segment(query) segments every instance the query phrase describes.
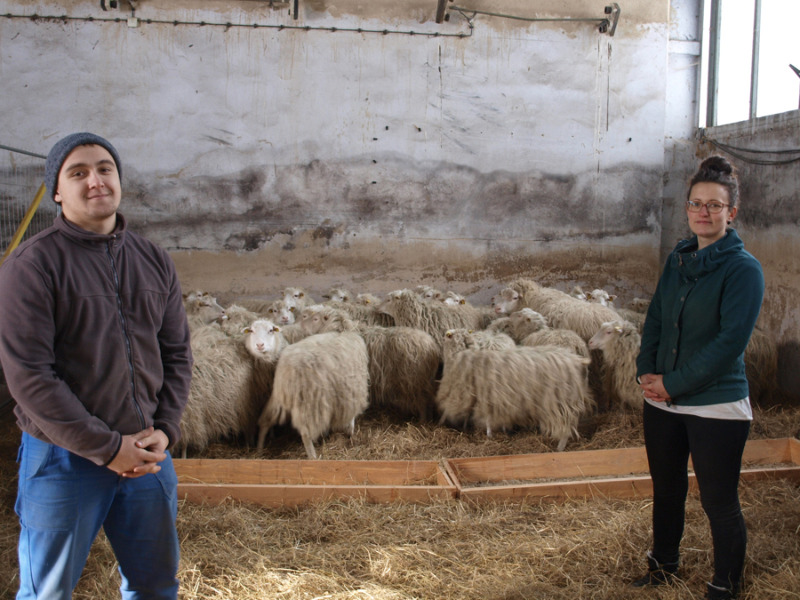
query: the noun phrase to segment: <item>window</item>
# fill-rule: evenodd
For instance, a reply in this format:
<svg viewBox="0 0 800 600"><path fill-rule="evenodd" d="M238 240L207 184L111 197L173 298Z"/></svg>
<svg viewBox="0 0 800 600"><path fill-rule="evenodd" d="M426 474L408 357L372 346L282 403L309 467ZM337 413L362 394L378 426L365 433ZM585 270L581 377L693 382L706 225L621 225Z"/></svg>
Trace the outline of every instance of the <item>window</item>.
<svg viewBox="0 0 800 600"><path fill-rule="evenodd" d="M700 126L720 125L798 109L800 105L800 43L796 29L800 21L800 0L704 0L703 53L700 116Z"/></svg>

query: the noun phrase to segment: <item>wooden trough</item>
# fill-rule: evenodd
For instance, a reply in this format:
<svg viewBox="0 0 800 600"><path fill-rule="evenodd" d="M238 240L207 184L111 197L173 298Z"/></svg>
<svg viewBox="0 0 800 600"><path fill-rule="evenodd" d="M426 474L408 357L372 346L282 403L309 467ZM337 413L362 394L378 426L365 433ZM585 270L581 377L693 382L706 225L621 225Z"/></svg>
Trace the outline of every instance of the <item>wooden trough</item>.
<svg viewBox="0 0 800 600"><path fill-rule="evenodd" d="M293 506L312 501L336 498L364 498L372 502L405 501L423 503L436 499L447 499L456 497L457 488L437 461L393 461L297 460L175 459L174 463L178 478L178 497L196 503L219 504L227 498L269 506Z"/></svg>
<svg viewBox="0 0 800 600"><path fill-rule="evenodd" d="M535 497L555 499L578 498L632 498L652 496L652 484L649 474L645 448L636 448L502 456L481 458L451 459L446 461L446 469L458 488L459 497L471 500L518 500ZM773 478L788 478L800 482L800 441L792 438L752 440L745 445L741 480L757 480ZM690 472L690 489L697 490L694 474Z"/></svg>
<svg viewBox="0 0 800 600"><path fill-rule="evenodd" d="M499 500L590 498L631 498L652 496L652 489L644 447L637 448L498 456L478 458L445 459L441 462L421 460L371 461L322 460L194 459L175 459L179 498L198 503L218 504L227 498L269 506L293 506L308 502L337 498L364 498L371 502L405 501L423 503L436 499ZM743 458L742 480L785 478L800 481L800 441L791 438L748 441ZM690 485L695 488L694 476L690 472Z"/></svg>

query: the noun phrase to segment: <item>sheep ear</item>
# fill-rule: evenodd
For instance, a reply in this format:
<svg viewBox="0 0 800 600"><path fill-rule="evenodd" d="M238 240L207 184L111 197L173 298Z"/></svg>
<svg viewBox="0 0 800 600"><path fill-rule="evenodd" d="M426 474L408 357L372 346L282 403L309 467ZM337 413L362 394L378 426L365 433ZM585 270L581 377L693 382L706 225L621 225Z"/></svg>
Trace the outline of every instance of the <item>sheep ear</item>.
<svg viewBox="0 0 800 600"><path fill-rule="evenodd" d="M620 325L616 325L615 327L614 325L614 330L616 333L620 333L622 332L622 328Z"/></svg>
<svg viewBox="0 0 800 600"><path fill-rule="evenodd" d="M615 295L609 295L609 301L613 301L612 302L618 297Z"/></svg>
<svg viewBox="0 0 800 600"><path fill-rule="evenodd" d="M281 330L281 328L277 326L273 326L273 331L276 332L280 332Z"/></svg>
<svg viewBox="0 0 800 600"><path fill-rule="evenodd" d="M250 327L245 327L242 329L242 333L249 334L249 333L253 333L253 329Z"/></svg>
<svg viewBox="0 0 800 600"><path fill-rule="evenodd" d="M463 299L463 298L459 300L459 304L466 304L466 299Z"/></svg>

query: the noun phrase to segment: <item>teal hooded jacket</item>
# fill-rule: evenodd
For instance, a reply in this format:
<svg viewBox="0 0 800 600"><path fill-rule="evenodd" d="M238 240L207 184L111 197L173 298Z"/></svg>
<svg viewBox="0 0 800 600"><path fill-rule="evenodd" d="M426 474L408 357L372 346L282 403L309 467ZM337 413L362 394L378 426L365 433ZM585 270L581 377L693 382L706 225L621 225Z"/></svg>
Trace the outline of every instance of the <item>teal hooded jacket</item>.
<svg viewBox="0 0 800 600"><path fill-rule="evenodd" d="M668 258L648 310L643 330L640 350L637 360L637 377L649 373L662 374L664 386L674 403L684 405L707 405L738 401L749 395L744 362L744 352L759 314L764 294L764 280L762 268L757 259L744 249L744 244L734 229L728 229L724 237L699 251L696 237L679 242Z"/></svg>

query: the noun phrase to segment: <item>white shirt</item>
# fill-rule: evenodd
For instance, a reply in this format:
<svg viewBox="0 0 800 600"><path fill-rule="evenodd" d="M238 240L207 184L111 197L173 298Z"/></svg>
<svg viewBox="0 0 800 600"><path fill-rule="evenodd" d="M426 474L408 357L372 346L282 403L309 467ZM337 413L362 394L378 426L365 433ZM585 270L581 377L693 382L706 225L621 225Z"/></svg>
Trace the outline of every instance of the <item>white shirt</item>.
<svg viewBox="0 0 800 600"><path fill-rule="evenodd" d="M702 405L684 405L672 403L669 405L665 402L658 402L645 398L645 401L653 406L666 411L681 414L693 415L698 417L728 420L745 420L752 421L753 417L749 397L743 399L735 402L727 402L718 404Z"/></svg>

